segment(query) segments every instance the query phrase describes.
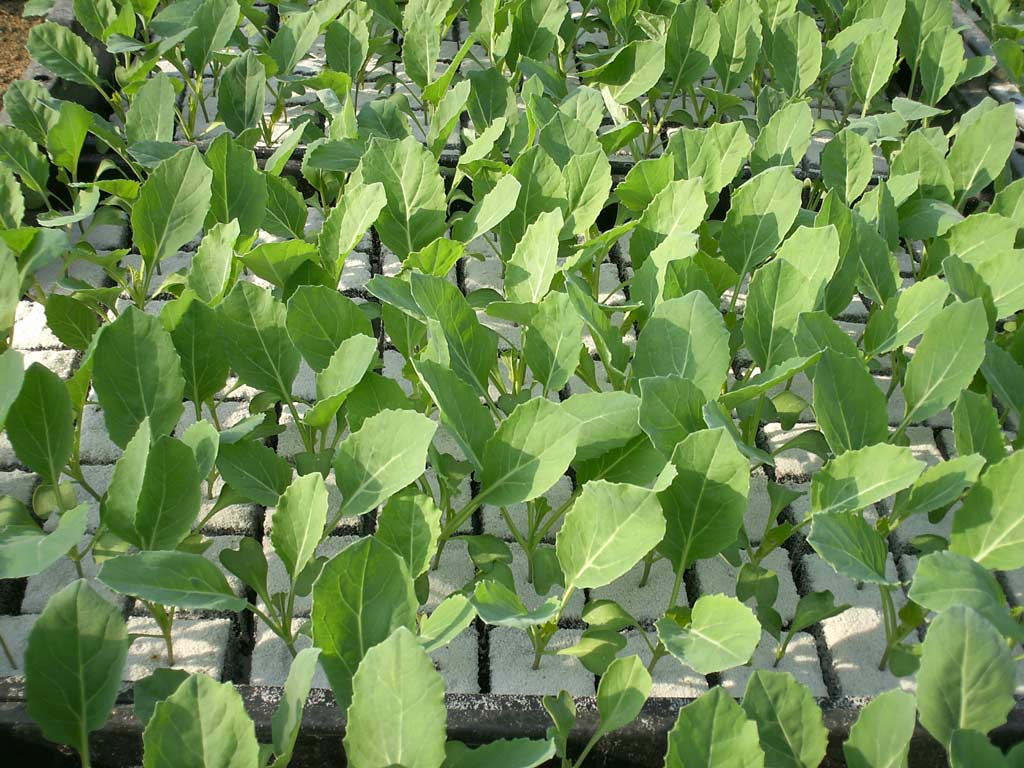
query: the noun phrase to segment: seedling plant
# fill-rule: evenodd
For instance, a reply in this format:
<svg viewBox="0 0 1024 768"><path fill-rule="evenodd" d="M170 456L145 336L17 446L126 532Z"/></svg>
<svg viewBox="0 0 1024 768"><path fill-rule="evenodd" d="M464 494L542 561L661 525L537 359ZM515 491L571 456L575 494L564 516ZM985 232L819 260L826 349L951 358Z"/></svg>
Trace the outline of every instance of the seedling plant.
<svg viewBox="0 0 1024 768"><path fill-rule="evenodd" d="M1024 630L1000 580L1024 565L1024 464L1017 450L1024 380L1023 183L1007 171L1016 136L1013 107L987 99L956 116L946 96L993 65L986 57L966 59L946 2L900 2L522 2L346 0L260 5L234 0L75 2L79 32L46 20L31 31L29 49L65 90L21 80L7 91L0 143L0 421L13 460L39 477L33 497L0 502L0 577L33 578L69 559L78 576L49 599L21 652L3 643L9 665L25 673L29 713L49 740L70 746L90 766L89 738L111 715L133 641L113 594L152 614L166 650L161 667L134 684L134 713L144 728L145 766L286 766L301 739L301 712L319 668L346 718L344 753L352 766L582 765L603 737L637 719L668 656L713 683L768 644L777 667L796 636L847 610L828 590L806 591L784 619L772 553L802 547L860 588L878 590L885 642L877 667L915 684L914 694L895 687L864 706L843 747L849 765L904 765L917 721L948 751L951 766L1017 764L987 740L1012 709ZM470 746L447 739L443 681L430 656L485 626L526 632L535 670L569 655L597 677L598 725L576 746L576 703L566 691L543 698L553 723L546 737ZM718 765L718 754L748 765L819 765L828 745L821 709L806 686L769 664L752 672L740 700L718 685L683 708L668 738L665 766ZM249 614L275 635L293 660L268 743L262 744L233 684L182 669L174 651L175 616L196 611ZM673 583L654 620L593 592L668 567ZM36 305L59 344L78 353L69 372L31 361L20 317ZM213 520L237 504L267 509L265 532L211 555ZM955 450L930 467L913 452L908 430L950 414ZM89 481L82 441L92 414L119 455L105 488ZM700 562L723 560L736 576L729 594L697 594L688 583ZM776 459L796 449L821 466L795 485L776 476ZM916 569L903 575L891 566L889 542L910 524ZM586 627L570 647L550 648L575 599ZM438 595L439 576L452 558L470 560L472 577ZM368 243L375 255L370 279L352 284L350 262ZM105 227L126 227L131 238L112 250L90 244ZM768 513L752 523L753 483L764 483ZM339 532L361 535L330 558L323 545ZM629 633L640 635L641 654L626 653Z"/></svg>

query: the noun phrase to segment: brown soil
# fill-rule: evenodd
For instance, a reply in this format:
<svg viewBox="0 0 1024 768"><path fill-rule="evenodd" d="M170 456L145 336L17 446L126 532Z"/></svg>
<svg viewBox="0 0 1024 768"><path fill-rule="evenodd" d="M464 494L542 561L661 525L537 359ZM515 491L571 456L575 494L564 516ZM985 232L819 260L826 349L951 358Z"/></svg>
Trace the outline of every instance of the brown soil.
<svg viewBox="0 0 1024 768"><path fill-rule="evenodd" d="M0 97L11 82L22 77L29 63L30 58L25 45L29 31L40 19L27 19L22 17L23 2L8 0L0 0Z"/></svg>

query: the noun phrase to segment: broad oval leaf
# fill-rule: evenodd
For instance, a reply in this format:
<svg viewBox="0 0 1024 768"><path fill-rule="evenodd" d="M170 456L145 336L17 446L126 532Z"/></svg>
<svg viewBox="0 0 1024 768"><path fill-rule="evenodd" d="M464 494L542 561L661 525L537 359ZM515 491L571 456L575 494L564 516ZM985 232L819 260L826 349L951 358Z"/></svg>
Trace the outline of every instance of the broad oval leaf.
<svg viewBox="0 0 1024 768"><path fill-rule="evenodd" d="M830 461L811 478L811 504L813 514L860 510L897 492L913 483L922 473L926 466L924 462L915 458L909 448L881 443L845 452Z"/></svg>
<svg viewBox="0 0 1024 768"><path fill-rule="evenodd" d="M955 513L950 547L952 551L969 557L990 569L1013 570L1024 566L1024 517L1019 501L1024 490L1024 454L1018 451L988 468L971 490Z"/></svg>
<svg viewBox="0 0 1024 768"><path fill-rule="evenodd" d="M235 595L223 574L215 564L203 556L181 551L149 551L117 556L102 564L97 579L116 592L159 604L194 609L240 611L246 607L246 600Z"/></svg>
<svg viewBox="0 0 1024 768"><path fill-rule="evenodd" d="M367 651L352 680L352 701L347 710L347 724L344 742L346 759L353 765L374 766L400 765L404 768L439 768L445 760L446 725L447 713L444 697L444 681L408 627L398 627L388 638Z"/></svg>
<svg viewBox="0 0 1024 768"><path fill-rule="evenodd" d="M592 480L585 485L582 492L566 515L556 538L556 553L565 577L566 588L596 588L610 583L627 572L663 538L665 522L656 493L648 489L623 483L612 483L602 480Z"/></svg>
<svg viewBox="0 0 1024 768"><path fill-rule="evenodd" d="M487 442L483 450L482 494L490 505L508 506L533 499L549 490L565 472L575 455L579 430L578 421L558 405L544 398L537 398L518 406Z"/></svg>
<svg viewBox="0 0 1024 768"><path fill-rule="evenodd" d="M220 683L203 674L193 674L165 699L157 704L143 734L144 755L143 768L168 768L185 765L200 768L250 768L258 763L259 748L253 722L246 712L242 698L231 682Z"/></svg>
<svg viewBox="0 0 1024 768"><path fill-rule="evenodd" d="M104 326L98 335L93 356L93 374L94 384L109 435L122 449L135 434L143 420L148 418L151 432L155 436L170 434L183 411L182 399L185 386L179 358L170 335L159 320L130 305L114 322Z"/></svg>
<svg viewBox="0 0 1024 768"><path fill-rule="evenodd" d="M696 601L692 609L690 625L682 627L669 615L657 621L658 637L671 654L700 674L708 674L732 668L748 662L761 638L761 626L751 609L735 598L719 594L703 596Z"/></svg>
<svg viewBox="0 0 1024 768"><path fill-rule="evenodd" d="M32 627L25 655L27 710L49 740L73 746L82 756L88 752L88 734L105 724L114 706L131 641L120 611L104 599L84 580L78 580L56 593Z"/></svg>
<svg viewBox="0 0 1024 768"><path fill-rule="evenodd" d="M693 766L721 766L725 768L764 768L765 757L759 743L757 724L749 719L741 707L724 688L717 686L682 708L672 729L669 733L665 768L689 768Z"/></svg>
<svg viewBox="0 0 1024 768"><path fill-rule="evenodd" d="M757 723L761 745L768 765L816 768L825 756L828 740L828 732L823 722L822 712L808 689L799 683L788 673L759 669L750 677L741 704L748 716Z"/></svg>
<svg viewBox="0 0 1024 768"><path fill-rule="evenodd" d="M75 448L75 435L71 401L64 381L40 363L33 363L25 372L20 388L8 411L5 431L18 458L28 467L39 474L49 485L56 485ZM8 355L8 359L15 359L20 365L20 360Z"/></svg>
<svg viewBox="0 0 1024 768"><path fill-rule="evenodd" d="M920 721L924 728L942 744L948 745L954 729L969 729L986 732L1004 723L1012 706L1016 675L1016 665L1009 647L996 629L973 609L963 606L953 606L939 615L929 626L924 643L917 678L917 693Z"/></svg>
<svg viewBox="0 0 1024 768"><path fill-rule="evenodd" d="M328 499L327 488L323 478L319 473L313 473L295 478L281 496L272 515L272 529L270 535L274 550L282 562L293 583L314 554L317 546L323 538L327 515Z"/></svg>
<svg viewBox="0 0 1024 768"><path fill-rule="evenodd" d="M638 379L653 376L677 375L692 381L709 400L716 397L725 381L730 361L728 341L729 333L721 315L703 292L694 291L680 298L664 301L656 307L640 335L633 364L633 374Z"/></svg>
<svg viewBox="0 0 1024 768"><path fill-rule="evenodd" d="M348 436L339 446L333 460L337 485L343 496L343 502L336 517L366 514L424 473L428 449L437 428L437 423L419 413L402 410L384 410L363 422L359 430Z"/></svg>
<svg viewBox="0 0 1024 768"><path fill-rule="evenodd" d="M403 560L385 545L371 536L349 546L325 564L313 588L312 633L314 645L322 650L320 660L339 705L347 708L352 698L354 676L367 651L385 640L399 627L414 629L418 604L411 578Z"/></svg>

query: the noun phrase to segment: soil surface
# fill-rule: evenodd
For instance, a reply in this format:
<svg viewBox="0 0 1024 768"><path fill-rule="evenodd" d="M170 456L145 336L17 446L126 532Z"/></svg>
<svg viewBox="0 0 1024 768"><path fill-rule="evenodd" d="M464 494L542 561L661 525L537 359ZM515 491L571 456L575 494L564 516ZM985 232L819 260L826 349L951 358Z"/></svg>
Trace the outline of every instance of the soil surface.
<svg viewBox="0 0 1024 768"><path fill-rule="evenodd" d="M29 63L30 59L25 43L30 29L41 20L36 18L28 19L22 17L23 2L17 2L10 0L0 0L0 97L11 82L22 77Z"/></svg>

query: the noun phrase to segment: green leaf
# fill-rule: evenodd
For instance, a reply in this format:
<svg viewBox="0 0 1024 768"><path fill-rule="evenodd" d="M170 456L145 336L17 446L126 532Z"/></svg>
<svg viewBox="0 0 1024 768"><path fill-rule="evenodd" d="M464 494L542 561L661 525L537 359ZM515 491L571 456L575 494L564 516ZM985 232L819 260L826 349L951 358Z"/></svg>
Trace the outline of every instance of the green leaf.
<svg viewBox="0 0 1024 768"><path fill-rule="evenodd" d="M239 493L247 500L269 507L276 506L280 496L285 491L292 479L292 470L286 461L267 446L248 440L241 440L231 444L221 444L217 459L217 466L226 484Z"/></svg>
<svg viewBox="0 0 1024 768"><path fill-rule="evenodd" d="M345 11L337 20L327 26L325 38L325 51L329 69L347 74L354 80L358 77L360 69L365 61L368 54L370 39L370 32L365 21L352 9Z"/></svg>
<svg viewBox="0 0 1024 768"><path fill-rule="evenodd" d="M190 147L161 162L152 172L140 188L139 195L132 209L131 220L134 241L147 266L151 269L194 238L202 226L211 204L213 174L195 147Z"/></svg>
<svg viewBox="0 0 1024 768"><path fill-rule="evenodd" d="M315 9L302 13L293 13L284 20L266 52L277 65L279 75L289 75L313 45L319 32L320 20Z"/></svg>
<svg viewBox="0 0 1024 768"><path fill-rule="evenodd" d="M516 207L521 188L519 181L513 175L504 175L483 196L478 198L473 206L466 215L458 220L452 227L452 237L465 243L469 243L500 224Z"/></svg>
<svg viewBox="0 0 1024 768"><path fill-rule="evenodd" d="M959 729L971 729L984 733L1004 723L1014 703L1013 694L1015 685L1016 667L1011 651L998 631L978 613L966 606L954 606L941 613L929 626L923 646L917 681L918 708L921 725L943 745L948 745L953 731Z"/></svg>
<svg viewBox="0 0 1024 768"><path fill-rule="evenodd" d="M523 738L516 739L500 739L475 748L468 747L460 742L452 740L447 742L444 768L473 768L477 766L486 765L492 768L538 768L556 755L556 746L554 740L534 740Z"/></svg>
<svg viewBox="0 0 1024 768"><path fill-rule="evenodd" d="M71 401L64 383L60 378L40 363L33 363L25 372L21 387L7 414L6 433L19 460L42 477L47 484L56 485L74 450L75 434Z"/></svg>
<svg viewBox="0 0 1024 768"><path fill-rule="evenodd" d="M1009 104L996 105L993 99L988 97L964 115L960 122L955 140L947 158L947 162L953 182L956 206L962 209L965 201L978 193L994 181L1003 169L1012 150L1016 129L1013 106Z"/></svg>
<svg viewBox="0 0 1024 768"><path fill-rule="evenodd" d="M46 159L39 151L36 145L29 136L17 128L10 126L0 126L0 159L8 165L21 179L22 183L38 194L46 196L49 176L49 164Z"/></svg>
<svg viewBox="0 0 1024 768"><path fill-rule="evenodd" d="M235 135L258 126L265 106L266 82L266 68L253 50L247 50L244 54L234 59L224 70L221 76L218 91L217 115Z"/></svg>
<svg viewBox="0 0 1024 768"><path fill-rule="evenodd" d="M164 700L176 690L184 682L189 679L189 673L182 669L158 668L151 674L135 683L132 689L133 693L133 710L136 717L144 726L149 722L158 703Z"/></svg>
<svg viewBox="0 0 1024 768"><path fill-rule="evenodd" d="M82 106L72 102L63 102L60 107L59 116L47 134L47 149L55 164L73 173L77 173L79 157L89 129L93 122L93 115Z"/></svg>
<svg viewBox="0 0 1024 768"><path fill-rule="evenodd" d="M863 106L862 115L868 113L871 100L888 82L895 66L897 51L897 43L892 30L880 27L875 31L869 34L860 41L853 56L850 73L852 92Z"/></svg>
<svg viewBox="0 0 1024 768"><path fill-rule="evenodd" d="M286 324L289 336L304 358L316 372L325 369L339 346L347 339L357 334L373 337L373 329L366 316L351 299L325 286L300 286L292 295L287 304Z"/></svg>
<svg viewBox="0 0 1024 768"><path fill-rule="evenodd" d="M242 698L231 682L220 683L203 674L193 674L165 699L157 704L143 734L144 755L143 768L168 768L185 765L206 768L248 768L258 764L259 747L253 722L246 712Z"/></svg>
<svg viewBox="0 0 1024 768"><path fill-rule="evenodd" d="M185 381L185 394L196 406L212 398L225 386L229 373L229 367L225 356L216 312L203 302L189 298L184 298L177 301L189 303L185 311L171 330L171 338L179 357L182 371Z"/></svg>
<svg viewBox="0 0 1024 768"><path fill-rule="evenodd" d="M929 610L939 613L955 605L963 605L976 611L1007 637L1021 639L1024 633L1021 627L1011 616L1000 584L989 570L968 558L949 551L931 552L919 561L908 595L911 600Z"/></svg>
<svg viewBox="0 0 1024 768"><path fill-rule="evenodd" d="M671 94L679 93L698 82L710 68L719 48L720 32L717 17L706 4L698 0L686 0L676 5L671 15L665 49L665 77L672 83Z"/></svg>
<svg viewBox="0 0 1024 768"><path fill-rule="evenodd" d="M172 142L174 138L175 118L175 93L170 76L162 72L143 83L134 96L126 116L125 129L128 145L141 142Z"/></svg>
<svg viewBox="0 0 1024 768"><path fill-rule="evenodd" d="M338 516L362 515L383 503L391 496L414 481L424 472L428 449L438 425L422 414L401 410L384 410L363 422L359 430L351 434L339 445L333 461L338 487L344 497Z"/></svg>
<svg viewBox="0 0 1024 768"><path fill-rule="evenodd" d="M53 533L45 534L34 522L30 525L11 524L0 527L0 578L9 579L29 577L43 572L69 552L72 547L77 547L86 531L88 514L87 505L81 505L63 513Z"/></svg>
<svg viewBox="0 0 1024 768"><path fill-rule="evenodd" d="M955 302L942 310L929 322L910 362L907 367L903 387L906 403L904 424L930 417L945 409L973 379L985 356L984 342L988 332L988 324L982 300L975 299L966 303Z"/></svg>
<svg viewBox="0 0 1024 768"><path fill-rule="evenodd" d="M497 335L481 324L476 314L456 285L442 278L422 275L413 271L410 282L413 301L429 320L429 345L425 357L448 367L464 381L483 395L486 390L488 375L494 365L497 354Z"/></svg>
<svg viewBox="0 0 1024 768"><path fill-rule="evenodd" d="M335 275L340 276L347 258L377 218L387 202L383 184L354 185L349 183L339 204L327 215L323 228L317 238L317 246L322 264Z"/></svg>
<svg viewBox="0 0 1024 768"><path fill-rule="evenodd" d="M198 469L198 473L201 478L207 478L214 467L219 449L220 435L215 426L206 420L200 420L188 426L182 434L181 441L192 450Z"/></svg>
<svg viewBox="0 0 1024 768"><path fill-rule="evenodd" d="M981 455L974 453L966 453L928 468L909 489L902 492L898 495L895 502L893 516L900 519L913 514L920 514L944 508L958 500L965 490L976 482L986 461Z"/></svg>
<svg viewBox="0 0 1024 768"><path fill-rule="evenodd" d="M814 119L809 105L803 101L797 101L783 107L773 114L757 136L751 156L751 171L755 174L775 166L794 166L799 165L809 146L814 126Z"/></svg>
<svg viewBox="0 0 1024 768"><path fill-rule="evenodd" d="M700 674L708 674L748 663L761 637L761 626L752 611L737 599L720 594L702 596L693 605L689 627L682 627L669 615L656 622L659 638L671 654Z"/></svg>
<svg viewBox="0 0 1024 768"><path fill-rule="evenodd" d="M935 105L956 85L959 77L965 66L964 51L961 36L952 26L933 30L923 41L919 63L921 78L922 90L921 99L929 105Z"/></svg>
<svg viewBox="0 0 1024 768"><path fill-rule="evenodd" d="M822 179L828 188L836 191L842 201L851 205L866 188L872 177L874 165L874 158L870 144L863 136L849 129L844 129L828 142L822 151L821 160L821 169Z"/></svg>
<svg viewBox="0 0 1024 768"><path fill-rule="evenodd" d="M879 311L872 314L865 329L864 341L865 355L876 356L907 344L922 333L930 322L942 309L949 292L949 285L936 275L914 284L898 293Z"/></svg>
<svg viewBox="0 0 1024 768"><path fill-rule="evenodd" d="M387 501L378 517L375 537L404 559L412 577L417 578L426 572L437 545L441 530L440 524L442 512L428 495L406 491L395 495Z"/></svg>
<svg viewBox="0 0 1024 768"><path fill-rule="evenodd" d="M476 467L481 468L485 441L493 430L493 421L486 408L482 405L478 394L446 367L429 360L419 360L413 362L417 375L440 411L442 423L449 429L465 455Z"/></svg>
<svg viewBox="0 0 1024 768"><path fill-rule="evenodd" d="M596 458L627 443L641 432L638 420L640 401L634 394L623 392L589 392L576 395L563 402L560 408L577 421L579 429L575 462Z"/></svg>
<svg viewBox="0 0 1024 768"><path fill-rule="evenodd" d="M627 104L650 90L659 80L664 70L665 54L665 40L634 40L625 44L604 64L581 72L582 78L587 82L599 82L612 99L620 104Z"/></svg>
<svg viewBox="0 0 1024 768"><path fill-rule="evenodd" d="M0 165L0 229L12 229L20 226L24 217L25 207L23 193L12 171L6 167Z"/></svg>
<svg viewBox="0 0 1024 768"><path fill-rule="evenodd" d="M289 763L302 722L302 714L317 667L317 663L320 651L316 648L305 648L298 653L292 661L279 704L272 718L272 738L276 764L284 766Z"/></svg>
<svg viewBox="0 0 1024 768"><path fill-rule="evenodd" d="M339 409L352 391L378 360L377 347L377 340L372 337L358 334L343 341L324 370L316 373L316 389L318 401L302 418L306 424L319 429L326 428L334 419Z"/></svg>
<svg viewBox="0 0 1024 768"><path fill-rule="evenodd" d="M796 337L799 315L815 308L818 286L811 282L803 272L788 259L777 258L755 272L751 281L746 307L744 311L743 336L752 359L763 370L797 355Z"/></svg>
<svg viewBox="0 0 1024 768"><path fill-rule="evenodd" d="M194 27L193 31L185 38L184 45L185 54L194 71L204 71L214 55L227 45L239 22L240 7L236 0L204 0L198 7L190 21L190 26Z"/></svg>
<svg viewBox="0 0 1024 768"><path fill-rule="evenodd" d="M147 551L129 555L120 555L104 562L97 577L100 582L116 592L159 604L194 609L241 611L246 607L246 600L236 596L222 573L214 563L201 555L180 551Z"/></svg>
<svg viewBox="0 0 1024 768"><path fill-rule="evenodd" d="M559 406L544 398L536 398L519 405L490 438L485 445L482 458L481 493L492 506L508 506L531 500L549 490L565 472L576 453L578 434L578 421Z"/></svg>
<svg viewBox="0 0 1024 768"><path fill-rule="evenodd" d="M410 253L419 250L444 233L446 208L444 188L435 158L416 138L408 137L402 140L376 138L372 139L349 183L358 185L378 182L383 185L387 202L375 225L383 243L403 261Z"/></svg>
<svg viewBox="0 0 1024 768"><path fill-rule="evenodd" d="M687 233L693 232L701 223L708 206L700 179L679 179L668 183L658 191L643 212L630 242L630 253L633 266L638 267L659 247L689 249L688 245L692 238L686 237Z"/></svg>
<svg viewBox="0 0 1024 768"><path fill-rule="evenodd" d="M801 204L801 184L794 177L789 167L776 167L763 171L741 186L733 196L730 208L723 225L720 246L726 262L738 273L747 273L771 255L782 241L795 220Z"/></svg>
<svg viewBox="0 0 1024 768"><path fill-rule="evenodd" d="M966 389L960 396L953 409L953 428L956 452L961 456L980 454L988 464L995 464L1006 457L1006 449L1004 439L997 412L989 397Z"/></svg>
<svg viewBox="0 0 1024 768"><path fill-rule="evenodd" d="M703 292L694 291L680 298L664 301L656 307L639 338L633 364L633 374L638 379L654 376L676 375L692 381L708 399L714 398L720 391L725 381L730 361L728 342L729 333L720 313Z"/></svg>
<svg viewBox="0 0 1024 768"><path fill-rule="evenodd" d="M367 651L352 681L352 702L347 711L347 725L344 743L346 759L356 765L402 766L406 768L440 768L445 758L446 716L443 679L412 633L406 627L398 627L387 639Z"/></svg>
<svg viewBox="0 0 1024 768"><path fill-rule="evenodd" d="M130 643L125 624L118 609L98 595L84 580L77 580L53 595L32 628L25 653L25 671L28 714L38 725L47 739L74 747L87 763L89 733L103 727L114 706Z"/></svg>
<svg viewBox="0 0 1024 768"><path fill-rule="evenodd" d="M638 717L650 693L653 679L638 655L613 660L601 677L597 693L597 703L600 719L598 733L606 734L626 726Z"/></svg>
<svg viewBox="0 0 1024 768"><path fill-rule="evenodd" d="M678 445L672 455L672 461L677 473L670 486L658 495L667 522L665 536L658 548L659 552L669 559L677 573L681 573L699 559L711 557L721 552L734 542L742 525L749 491L749 465L726 430L719 428L693 432Z"/></svg>
<svg viewBox="0 0 1024 768"><path fill-rule="evenodd" d="M523 354L535 379L543 385L545 392L558 391L564 387L576 369L582 344L583 319L574 308L568 296L564 292L557 291L549 293L540 303L526 331L523 346Z"/></svg>
<svg viewBox="0 0 1024 768"><path fill-rule="evenodd" d="M678 444L689 435L705 428L702 408L707 400L691 381L678 376L647 377L640 380L641 397L638 418L640 427L649 437L655 448L665 456L670 457Z"/></svg>
<svg viewBox="0 0 1024 768"><path fill-rule="evenodd" d="M429 654L447 645L471 624L476 617L476 610L467 597L459 593L453 593L443 600L433 612L422 620L420 626L420 642Z"/></svg>
<svg viewBox="0 0 1024 768"><path fill-rule="evenodd" d="M232 221L226 224L216 224L206 231L189 268L186 278L186 284L203 301L212 306L219 302L227 286L233 259L233 246L240 233L238 221Z"/></svg>
<svg viewBox="0 0 1024 768"><path fill-rule="evenodd" d="M713 67L720 80L722 93L728 93L747 80L755 67L761 48L761 29L759 8L753 0L728 0L718 8L717 15L720 31L720 43L718 52L713 61Z"/></svg>
<svg viewBox="0 0 1024 768"><path fill-rule="evenodd" d="M611 166L603 150L595 150L584 154L574 154L568 161L564 169L567 202L565 222L560 235L563 239L577 235L587 236L591 231L601 211L607 202L612 183Z"/></svg>
<svg viewBox="0 0 1024 768"><path fill-rule="evenodd" d="M185 385L179 358L170 335L156 318L130 305L111 323L104 326L98 335L94 352L94 385L110 438L120 447L124 447L135 434L142 421L148 418L152 433L157 436L169 434L174 428L183 410L182 401Z"/></svg>
<svg viewBox="0 0 1024 768"><path fill-rule="evenodd" d="M281 496L272 515L272 526L270 537L276 553L281 560L293 584L314 554L317 547L324 535L328 504L327 489L323 479L317 472L296 477Z"/></svg>
<svg viewBox="0 0 1024 768"><path fill-rule="evenodd" d="M790 96L799 96L812 87L821 70L823 54L822 37L813 18L797 11L783 19L765 38L766 52L774 74L774 84Z"/></svg>
<svg viewBox="0 0 1024 768"><path fill-rule="evenodd" d="M537 304L547 294L551 281L557 270L557 239L563 223L561 210L543 213L527 228L506 266L505 279L506 296L511 301Z"/></svg>
<svg viewBox="0 0 1024 768"><path fill-rule="evenodd" d="M240 145L227 134L221 134L212 143L206 153L206 161L212 170L211 197L208 211L205 217L206 226L211 227L215 222L224 224L236 219L241 235L247 237L255 233L263 221L268 200L266 175L258 168L254 152Z"/></svg>
<svg viewBox="0 0 1024 768"><path fill-rule="evenodd" d="M291 387L299 370L300 356L286 329L286 307L268 291L248 282L240 281L217 308L225 343L228 360L242 382L259 389L271 392L286 400L290 400Z"/></svg>
<svg viewBox="0 0 1024 768"><path fill-rule="evenodd" d="M953 552L967 556L990 569L1011 570L1024 566L1024 515L1016 500L1024 488L1024 454L1016 452L987 469L965 498L954 515L950 548Z"/></svg>
<svg viewBox="0 0 1024 768"><path fill-rule="evenodd" d="M191 448L180 441L168 436L158 436L150 447L132 524L135 535L130 541L143 549L173 549L188 536L200 508L200 484L202 480Z"/></svg>
<svg viewBox="0 0 1024 768"><path fill-rule="evenodd" d="M594 480L584 484L583 491L566 514L556 538L556 552L565 577L566 588L596 588L610 583L627 572L663 538L665 530L665 521L655 492L638 486Z"/></svg>
<svg viewBox="0 0 1024 768"><path fill-rule="evenodd" d="M877 385L862 361L826 349L815 368L813 387L815 416L819 426L834 453L839 454L885 441L889 437L885 395Z"/></svg>
<svg viewBox="0 0 1024 768"><path fill-rule="evenodd" d="M498 581L487 579L477 583L472 598L472 603L481 619L487 624L525 630L531 627L548 623L558 616L560 604L559 598L552 597L533 609L528 609L514 591Z"/></svg>
<svg viewBox="0 0 1024 768"><path fill-rule="evenodd" d="M59 77L67 81L100 89L98 78L98 65L95 57L88 45L67 27L50 21L46 21L30 30L26 46L33 59L46 67Z"/></svg>
<svg viewBox="0 0 1024 768"><path fill-rule="evenodd" d="M886 574L887 549L885 540L858 512L832 512L814 514L808 542L821 557L838 573L854 581L878 584L893 584Z"/></svg>
<svg viewBox="0 0 1024 768"><path fill-rule="evenodd" d="M385 640L400 626L411 630L415 625L417 605L413 584L403 560L382 543L370 536L352 544L326 563L313 589L312 628L314 645L322 649L320 660L340 707L347 708L353 696L353 676L368 650Z"/></svg>
<svg viewBox="0 0 1024 768"><path fill-rule="evenodd" d="M761 747L765 751L766 765L814 768L819 765L825 756L829 733L823 723L822 712L809 691L788 673L757 669L748 682L742 702L742 707L749 717L757 723Z"/></svg>
<svg viewBox="0 0 1024 768"><path fill-rule="evenodd" d="M858 511L899 491L913 483L925 469L925 463L915 458L909 448L881 443L843 453L830 461L811 478L811 504L813 514L839 512Z"/></svg>
<svg viewBox="0 0 1024 768"><path fill-rule="evenodd" d="M794 357L753 376L743 383L718 398L718 402L727 409L731 409L767 392L792 378L797 374L815 365L820 358L820 353L816 352L806 357ZM836 326L837 332L852 345L852 341ZM804 313L801 317L801 327L808 315L816 315L820 313ZM832 324L831 319L827 321Z"/></svg>
<svg viewBox="0 0 1024 768"><path fill-rule="evenodd" d="M916 723L916 702L913 694L899 690L891 690L880 694L862 708L842 749L849 768L906 768L910 744Z"/></svg>
<svg viewBox="0 0 1024 768"><path fill-rule="evenodd" d="M669 733L665 768L682 768L717 765L739 768L762 768L765 763L759 741L757 724L747 718L744 711L724 688L717 686L682 708L672 729Z"/></svg>
<svg viewBox="0 0 1024 768"><path fill-rule="evenodd" d="M68 295L55 293L47 298L45 313L48 325L61 342L72 349L83 350L89 347L92 337L101 324L97 314L84 303Z"/></svg>
<svg viewBox="0 0 1024 768"><path fill-rule="evenodd" d="M988 735L972 730L957 729L952 732L949 748L949 759L951 768L966 768L977 765L993 766L1010 766L1014 756L1014 751L1009 755L1004 755L1002 749L988 740Z"/></svg>

